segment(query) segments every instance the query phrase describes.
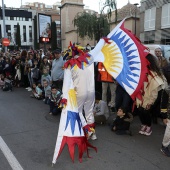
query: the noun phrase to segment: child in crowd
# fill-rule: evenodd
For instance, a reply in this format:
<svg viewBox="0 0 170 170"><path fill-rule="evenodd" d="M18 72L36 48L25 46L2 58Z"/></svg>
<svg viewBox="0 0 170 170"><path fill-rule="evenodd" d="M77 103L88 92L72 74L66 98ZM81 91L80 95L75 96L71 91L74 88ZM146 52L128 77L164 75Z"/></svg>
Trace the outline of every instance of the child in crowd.
<svg viewBox="0 0 170 170"><path fill-rule="evenodd" d="M38 83L38 82L40 79L40 72L37 66L38 65L38 61L36 60L34 60L34 68L31 69L31 77L33 81L33 83Z"/></svg>
<svg viewBox="0 0 170 170"><path fill-rule="evenodd" d="M2 88L5 84L5 80L4 82L5 78L3 74L1 74L0 77L0 88Z"/></svg>
<svg viewBox="0 0 170 170"><path fill-rule="evenodd" d="M101 124L106 123L107 118L108 120L109 114L109 110L106 102L102 100L101 101L101 97L100 94L96 92L95 97L95 105L93 111L96 124L97 123Z"/></svg>
<svg viewBox="0 0 170 170"><path fill-rule="evenodd" d="M120 107L117 112L117 116L113 123L112 127L111 127L112 129L111 130L115 132L117 135L121 135L126 134L132 135L130 129L129 131L130 125L130 123L131 119L127 113L125 109L125 108Z"/></svg>
<svg viewBox="0 0 170 170"><path fill-rule="evenodd" d="M43 87L45 95L44 94L45 99L44 100L45 104L49 104L49 98L51 94L51 88L48 84L48 82L45 78L43 81Z"/></svg>
<svg viewBox="0 0 170 170"><path fill-rule="evenodd" d="M44 68L43 71L43 73L41 77L41 84L43 87L43 81L44 79L47 80L49 86L50 85L52 84L52 80L51 77L48 72L47 68Z"/></svg>
<svg viewBox="0 0 170 170"><path fill-rule="evenodd" d="M21 75L21 71L20 64L17 64L15 67L16 72L15 77L15 86L20 87Z"/></svg>
<svg viewBox="0 0 170 170"><path fill-rule="evenodd" d="M42 91L39 86L34 83L33 84L32 89L32 93L31 97L35 98L39 100L42 98Z"/></svg>
<svg viewBox="0 0 170 170"><path fill-rule="evenodd" d="M13 89L12 81L12 77L10 75L5 78L4 79L4 86L2 88L3 91L12 91Z"/></svg>
<svg viewBox="0 0 170 170"><path fill-rule="evenodd" d="M52 86L51 89L51 94L49 100L50 106L50 110L49 114L51 115L55 115L59 113L61 113L61 108L59 108L59 103L62 97L62 93L55 87L57 86Z"/></svg>

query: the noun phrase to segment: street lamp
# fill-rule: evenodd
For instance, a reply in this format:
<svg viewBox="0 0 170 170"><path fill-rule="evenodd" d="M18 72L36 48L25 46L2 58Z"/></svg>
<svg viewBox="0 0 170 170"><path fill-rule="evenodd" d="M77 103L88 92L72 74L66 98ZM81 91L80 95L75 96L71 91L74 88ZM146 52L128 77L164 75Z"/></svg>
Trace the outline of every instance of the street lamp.
<svg viewBox="0 0 170 170"><path fill-rule="evenodd" d="M137 5L140 5L137 3L133 4L135 5L135 36L136 34L136 21L137 17L136 19L137 9Z"/></svg>
<svg viewBox="0 0 170 170"><path fill-rule="evenodd" d="M7 38L6 30L5 19L5 9L4 0L2 0L2 8L3 20L3 24L4 34L4 38ZM7 47L5 45L5 52L7 52Z"/></svg>

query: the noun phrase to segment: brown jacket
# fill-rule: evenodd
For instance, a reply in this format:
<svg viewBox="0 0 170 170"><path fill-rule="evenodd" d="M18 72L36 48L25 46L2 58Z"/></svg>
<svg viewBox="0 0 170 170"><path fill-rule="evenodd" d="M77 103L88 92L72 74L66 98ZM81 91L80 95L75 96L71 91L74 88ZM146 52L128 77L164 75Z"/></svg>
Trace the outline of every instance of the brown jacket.
<svg viewBox="0 0 170 170"><path fill-rule="evenodd" d="M144 93L142 97L142 100L140 100L136 98L136 103L137 107L141 106L142 107L145 109L147 105L151 105L154 104L155 100L157 99L158 93L161 89L164 89L167 84L166 81L166 79L164 80L155 73L156 72L150 71L152 74L153 75L148 75L148 82L144 82Z"/></svg>

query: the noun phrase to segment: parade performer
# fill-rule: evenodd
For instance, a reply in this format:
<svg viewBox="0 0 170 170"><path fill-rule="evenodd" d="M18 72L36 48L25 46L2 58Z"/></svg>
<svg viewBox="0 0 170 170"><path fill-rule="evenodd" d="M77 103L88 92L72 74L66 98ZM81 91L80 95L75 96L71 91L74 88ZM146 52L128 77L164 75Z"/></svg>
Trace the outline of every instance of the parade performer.
<svg viewBox="0 0 170 170"><path fill-rule="evenodd" d="M59 128L57 140L54 154L52 163L55 164L57 159L61 152L65 144L68 144L69 151L71 156L72 160L74 160L74 147L77 143L79 150L79 159L81 162L83 152L86 151L88 146L92 147L88 142L86 138L86 133L93 132L94 124L94 118L90 112L91 108L94 103L93 91L94 89L93 84L94 86L94 73L92 72L93 62L103 62L104 66L109 74L124 88L131 97L133 99L137 98L141 99L141 95L144 82L146 78L147 68L147 61L145 58L148 53L146 49L134 35L126 29L124 27L124 19L121 23L116 26L106 38L102 38L97 44L94 49L86 53L82 53L75 57L69 60L65 63L64 81L63 88L63 98L61 104L66 106L62 111L61 115ZM87 121L83 118L82 109L84 105L85 116ZM75 47L73 46L73 54L76 51ZM83 129L85 130L85 134L83 133ZM72 55L75 56L76 54Z"/></svg>

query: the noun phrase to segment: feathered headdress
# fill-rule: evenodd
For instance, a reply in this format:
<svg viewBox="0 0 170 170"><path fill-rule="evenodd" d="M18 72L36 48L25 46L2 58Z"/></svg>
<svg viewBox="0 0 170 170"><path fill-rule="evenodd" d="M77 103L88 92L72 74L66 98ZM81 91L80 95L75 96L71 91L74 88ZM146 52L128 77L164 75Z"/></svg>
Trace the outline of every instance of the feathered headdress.
<svg viewBox="0 0 170 170"><path fill-rule="evenodd" d="M74 43L72 44L71 40L70 42L70 46L69 44L68 49L72 50L71 51L71 54L73 58L74 56L79 54L79 53L83 54L85 53L81 50L84 50L84 47L77 45Z"/></svg>

